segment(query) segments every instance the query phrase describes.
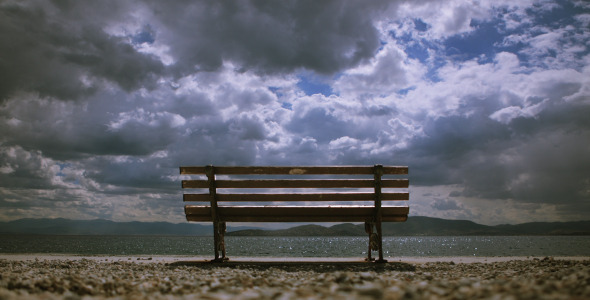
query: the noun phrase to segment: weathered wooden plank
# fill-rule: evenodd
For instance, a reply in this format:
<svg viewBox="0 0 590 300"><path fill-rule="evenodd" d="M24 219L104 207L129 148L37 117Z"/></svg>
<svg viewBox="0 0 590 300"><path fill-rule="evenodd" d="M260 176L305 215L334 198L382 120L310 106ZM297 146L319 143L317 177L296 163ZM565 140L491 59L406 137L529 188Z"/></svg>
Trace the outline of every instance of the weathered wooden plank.
<svg viewBox="0 0 590 300"><path fill-rule="evenodd" d="M207 194L184 194L183 197L183 201L186 202L209 202L210 200L210 196L207 192Z"/></svg>
<svg viewBox="0 0 590 300"><path fill-rule="evenodd" d="M290 206L218 206L218 212L220 221L229 222L361 222L371 219L374 213L374 207L368 206L318 206L314 207ZM410 209L406 206L382 207L383 221L392 222L401 222L406 220ZM210 211L210 207L204 206L185 206L185 212L189 221L211 221Z"/></svg>
<svg viewBox="0 0 590 300"><path fill-rule="evenodd" d="M215 170L215 174L222 175L308 175L341 174L344 175L349 174L368 175L373 174L374 166L214 166ZM187 166L185 167L180 167L180 174L185 175L190 175L205 174L205 166ZM396 174L408 174L408 166L383 166L383 174L395 175Z"/></svg>
<svg viewBox="0 0 590 300"><path fill-rule="evenodd" d="M230 175L235 174L241 174L280 175L313 175L336 174L372 174L372 167L356 166L293 166L259 167L254 166L250 167L220 167L221 169L219 174L226 174Z"/></svg>
<svg viewBox="0 0 590 300"><path fill-rule="evenodd" d="M262 217L256 216L247 216L226 218L222 216L220 219L223 222L361 222L370 221L369 217L355 216L283 216L266 216ZM382 217L382 222L403 222L407 221L408 217L407 215L386 215ZM211 215L186 215L187 221L196 222L212 222Z"/></svg>
<svg viewBox="0 0 590 300"><path fill-rule="evenodd" d="M216 187L219 188L374 188L374 180L364 179L338 179L318 180L287 179L283 180L216 180ZM382 180L382 188L407 188L410 182L406 179L399 179L397 180ZM208 188L209 184L207 180L182 180L182 188Z"/></svg>
<svg viewBox="0 0 590 300"><path fill-rule="evenodd" d="M402 192L398 193L381 193L381 200L386 201L405 201L409 200L409 193L407 192Z"/></svg>
<svg viewBox="0 0 590 300"><path fill-rule="evenodd" d="M344 201L371 201L375 199L373 193L305 193L283 194L225 194L217 193L216 196L217 202L321 202ZM409 200L409 193L405 192L403 193L382 193L382 200L387 201L400 201ZM209 194L184 194L182 199L186 202L205 202L209 201Z"/></svg>
<svg viewBox="0 0 590 300"><path fill-rule="evenodd" d="M409 170L407 166L383 166L383 174L386 175L407 175Z"/></svg>
<svg viewBox="0 0 590 300"><path fill-rule="evenodd" d="M403 222L407 221L408 217L408 215L407 214L404 214L400 215L382 215L382 217L381 221L384 222Z"/></svg>
<svg viewBox="0 0 590 300"><path fill-rule="evenodd" d="M204 222L209 221L213 221L213 219L211 213L211 207L209 206L185 206L185 213L187 221L200 221Z"/></svg>
<svg viewBox="0 0 590 300"><path fill-rule="evenodd" d="M205 166L190 166L182 167L181 165L180 170L180 174L183 175L204 175L206 174L205 170Z"/></svg>

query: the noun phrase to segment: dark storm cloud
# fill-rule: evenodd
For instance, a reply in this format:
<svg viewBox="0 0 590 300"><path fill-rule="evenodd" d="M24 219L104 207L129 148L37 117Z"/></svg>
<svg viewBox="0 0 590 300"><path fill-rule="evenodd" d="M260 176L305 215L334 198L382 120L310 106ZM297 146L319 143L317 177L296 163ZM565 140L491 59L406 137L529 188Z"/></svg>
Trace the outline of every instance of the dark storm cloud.
<svg viewBox="0 0 590 300"><path fill-rule="evenodd" d="M372 57L379 46L378 34L371 19L388 5L377 2L365 3L350 1L254 1L220 2L197 1L193 2L164 2L103 1L97 2L65 1L45 2L27 1L15 3L7 2L0 6L0 49L0 99L4 99L21 90L38 92L43 96L72 99L91 94L103 85L103 80L117 84L128 92L142 87L153 88L159 77L173 72L180 76L199 71L216 71L224 61L233 61L243 70L254 69L262 73L288 72L303 68L322 73L334 73L358 64ZM175 63L167 69L156 56L138 51L133 44L143 42L165 44ZM150 30L112 35L107 30L127 30L126 22L139 23Z"/></svg>
<svg viewBox="0 0 590 300"><path fill-rule="evenodd" d="M445 211L446 210L460 210L461 208L459 204L455 201L451 199L437 199L437 200L433 202L432 207L433 208L437 210L441 210Z"/></svg>
<svg viewBox="0 0 590 300"><path fill-rule="evenodd" d="M174 140L178 133L172 130L182 118L172 113L158 112L155 108L148 106L144 109L135 109L133 106L141 103L123 99L124 94L105 93L89 98L90 101L66 102L55 100L39 99L33 95L25 95L17 101L8 101L1 105L0 119L7 120L14 120L14 123L0 123L0 130L4 132L3 141L6 145L18 145L28 149L42 149L45 156L61 160L74 159L91 155L146 155L163 149ZM125 108L118 102L123 102L130 105L130 110L112 114L113 107Z"/></svg>
<svg viewBox="0 0 590 300"><path fill-rule="evenodd" d="M117 5L117 1L111 2L26 1L12 3L7 1L0 5L0 52L3 56L0 60L0 102L18 91L34 91L43 96L50 96L62 99L74 99L90 94L100 88L103 80L114 83L127 90L153 86L156 76L163 71L162 63L150 55L139 53L122 38L108 35L103 28L108 22L124 15L118 9L124 10L123 5Z"/></svg>
<svg viewBox="0 0 590 300"><path fill-rule="evenodd" d="M323 143L329 142L331 140L344 136L350 132L350 123L347 122L330 113L329 108L321 107L315 107L301 115L296 116L290 120L290 124L286 128L305 136L312 137Z"/></svg>
<svg viewBox="0 0 590 300"><path fill-rule="evenodd" d="M40 151L30 152L24 151L19 147L8 149L2 149L0 152L0 160L3 166L3 172L0 172L0 177L1 181L0 186L9 187L17 186L21 188L41 189L53 187L52 180L56 170L51 168L51 164L45 159L41 155Z"/></svg>
<svg viewBox="0 0 590 300"><path fill-rule="evenodd" d="M100 217L123 220L183 219L178 165L253 165L386 164L410 166L413 213L449 218L465 217L484 222L515 222L541 218L527 212L553 212L556 220L578 219L590 198L588 147L582 141L590 140L587 43L590 35L577 29L587 14L554 23L551 31L538 35L545 27L529 16L529 5L510 4L509 11L520 14L522 23L502 27L497 33L518 44L517 48L492 46L464 61L447 55L444 42L452 37L460 53L473 45L469 36L484 37L474 24L504 22L494 1L469 2L409 1L397 7L397 1L150 1L4 1L0 1L0 208L0 218L11 219L26 215ZM315 93L310 87L318 77L330 96ZM418 60L412 44L424 45ZM425 23L422 29L416 28L415 19ZM491 202L503 204L488 211Z"/></svg>
<svg viewBox="0 0 590 300"><path fill-rule="evenodd" d="M553 204L580 203L586 201L590 195L588 191L590 159L587 146L581 145L581 141L590 140L590 122L587 117L590 113L588 106L578 103L565 103L560 101L555 103L551 109L546 109L534 118L519 117L504 125L489 119L490 110L469 106L475 111L480 111L470 115L454 116L439 118L425 126L425 136L416 138L409 148L399 153L413 167L411 173L412 183L420 185L449 184L459 184L464 187L463 192L453 191L453 197L461 196L485 199L512 199L518 202L529 203L549 203Z"/></svg>
<svg viewBox="0 0 590 300"><path fill-rule="evenodd" d="M470 157L479 151L489 151L493 153L501 151L502 143L510 138L510 131L504 126L489 119L487 114L479 113L475 115L466 116L460 115L439 118L432 120L427 120L424 129L424 136L418 137L411 143L411 147L403 152L415 167L413 174L416 184L432 185L439 183L451 184L462 180L464 175L460 170L467 164ZM493 173L488 176L488 182L495 176L502 176Z"/></svg>
<svg viewBox="0 0 590 300"><path fill-rule="evenodd" d="M513 121L515 134L520 142L515 141L513 149L517 154L518 159L506 166L508 174L511 196L524 202L564 203L564 201L575 203L586 202L590 194L589 190L590 176L587 172L590 168L590 156L587 155L589 148L583 141L590 140L590 122L587 117L590 113L590 107L576 103L568 103L546 110L535 119L518 119Z"/></svg>
<svg viewBox="0 0 590 300"><path fill-rule="evenodd" d="M219 1L169 2L151 1L149 5L156 12L155 16L166 28L162 38L172 47L171 51L177 59L176 67L185 72L192 72L196 70L217 70L225 60L236 62L243 69L255 69L262 73L273 72L286 72L303 68L322 73L333 73L355 65L373 56L379 45L378 34L371 18L388 6L380 2L336 1L307 1Z"/></svg>

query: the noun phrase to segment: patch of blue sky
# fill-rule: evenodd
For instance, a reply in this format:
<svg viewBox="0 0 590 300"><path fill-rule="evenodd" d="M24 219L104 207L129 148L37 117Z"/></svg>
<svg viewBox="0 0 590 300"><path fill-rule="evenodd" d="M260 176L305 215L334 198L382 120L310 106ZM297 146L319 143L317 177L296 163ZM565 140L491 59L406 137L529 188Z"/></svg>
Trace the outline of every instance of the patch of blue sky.
<svg viewBox="0 0 590 300"><path fill-rule="evenodd" d="M439 47L432 42L425 39L421 39L420 41L412 40L407 42L404 46L404 50L409 59L416 59L420 61L423 65L428 67L428 70L425 77L434 82L441 81L436 75L436 71L447 63L443 60L433 59L430 56L439 52Z"/></svg>
<svg viewBox="0 0 590 300"><path fill-rule="evenodd" d="M412 35L406 34L397 38L397 42L403 46L404 51L409 59L418 59L422 65L427 66L428 70L425 77L434 82L437 82L441 80L437 77L437 70L446 64L445 60L433 59L430 55L437 55L441 50L440 46L436 42L421 38L418 40L413 39Z"/></svg>
<svg viewBox="0 0 590 300"><path fill-rule="evenodd" d="M292 108L293 104L289 102L281 102L281 107L288 110L292 110Z"/></svg>
<svg viewBox="0 0 590 300"><path fill-rule="evenodd" d="M70 165L69 163L62 163L58 162L57 165L58 165L60 169L57 173L56 175L62 177L66 176L65 175L62 171L67 167L71 166Z"/></svg>
<svg viewBox="0 0 590 300"><path fill-rule="evenodd" d="M426 63L429 57L429 47L426 47L424 43L415 41L406 45L404 49L409 58L413 59L417 59L422 63Z"/></svg>
<svg viewBox="0 0 590 300"><path fill-rule="evenodd" d="M502 43L505 35L499 32L499 25L502 20L497 19L487 22L481 22L473 19L470 25L476 29L468 34L463 34L452 36L445 40L443 44L445 51L445 55L450 59L456 61L464 61L476 58L481 63L489 63L495 56L497 50L494 46Z"/></svg>
<svg viewBox="0 0 590 300"><path fill-rule="evenodd" d="M283 97L284 93L283 93L281 88L271 86L267 88L272 92L272 93L276 95L277 98L281 104L281 107L290 110L292 110L292 103L288 102L282 102L279 100Z"/></svg>
<svg viewBox="0 0 590 300"><path fill-rule="evenodd" d="M432 82L441 82L442 80L443 79L438 76L438 69L446 65L446 61L442 60L435 60L433 63L428 69L425 75L425 79L426 78Z"/></svg>
<svg viewBox="0 0 590 300"><path fill-rule="evenodd" d="M425 32L431 27L420 19L412 20L414 26L412 31L402 31L397 33L393 30L388 33L404 50L409 59L416 59L425 66L427 66L428 70L425 77L434 82L441 81L437 76L437 70L441 67L445 65L445 60L433 59L431 55L441 52L441 47L438 43L438 41L429 40L422 36L421 32ZM398 91L398 94L406 94L411 88Z"/></svg>
<svg viewBox="0 0 590 300"><path fill-rule="evenodd" d="M297 83L297 87L304 91L306 95L310 96L316 94L321 94L325 96L329 96L334 94L332 87L328 84L324 82L326 80L312 74L301 74L297 77L299 78L299 82Z"/></svg>
<svg viewBox="0 0 590 300"><path fill-rule="evenodd" d="M415 85L410 87L398 90L396 93L399 95L407 95L408 93L409 92L416 89Z"/></svg>
<svg viewBox="0 0 590 300"><path fill-rule="evenodd" d="M405 51L409 58L414 59L418 59L422 63L426 63L429 57L428 49L436 49L437 45L432 42L420 37L420 35L415 35L410 32L403 32L403 34L397 34L393 31L389 31L389 35L395 39L397 43L403 47ZM426 29L428 28L427 24L418 19L414 20L414 24L421 24L419 26L415 25L415 30L420 31L428 30Z"/></svg>
<svg viewBox="0 0 590 300"><path fill-rule="evenodd" d="M496 48L500 50L515 53L518 57L522 65L528 67L544 67L543 58L548 57L558 57L557 50L568 46L566 45L586 45L590 43L587 33L588 29L576 19L576 16L590 13L590 9L568 1L557 1L552 5L538 5L533 8L527 9L527 14L531 21L512 33L526 37L524 41L513 40L496 44ZM561 33L561 37L552 45L543 50L531 51L525 50L530 46L527 41L548 33L552 31ZM590 47L569 53L579 60L573 61L569 67L581 70L584 66L582 58L590 53Z"/></svg>
<svg viewBox="0 0 590 300"><path fill-rule="evenodd" d="M422 19L417 18L413 20L414 24L414 29L418 31L424 32L428 30L430 26L426 23L421 20Z"/></svg>
<svg viewBox="0 0 590 300"><path fill-rule="evenodd" d="M59 166L59 170L56 174L56 176L61 177L67 181L68 181L76 185L80 185L80 181L76 178L65 178L67 175L62 171L66 168L71 167L71 164L69 163L64 163L58 162L57 165Z"/></svg>
<svg viewBox="0 0 590 300"><path fill-rule="evenodd" d="M150 44L154 43L155 41L154 31L152 29L150 25L147 25L142 28L143 29L131 37L132 43L135 44L141 44L145 43Z"/></svg>
<svg viewBox="0 0 590 300"><path fill-rule="evenodd" d="M267 88L269 89L269 90L276 95L278 96L276 97L281 97L282 95L281 89L279 87L275 87L271 86Z"/></svg>

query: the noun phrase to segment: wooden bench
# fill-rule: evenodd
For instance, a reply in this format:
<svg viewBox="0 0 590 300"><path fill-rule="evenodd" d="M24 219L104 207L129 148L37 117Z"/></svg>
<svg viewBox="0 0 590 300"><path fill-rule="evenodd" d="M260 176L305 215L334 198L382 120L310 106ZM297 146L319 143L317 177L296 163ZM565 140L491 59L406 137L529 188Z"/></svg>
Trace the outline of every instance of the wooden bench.
<svg viewBox="0 0 590 300"><path fill-rule="evenodd" d="M372 261L371 251L378 251L379 258L376 262L386 262L383 258L381 222L406 222L409 211L409 206L382 206L383 201L396 201L409 200L409 192L390 192L390 188L409 188L409 179L392 179L390 175L399 175L408 174L408 167L374 165L376 166L300 166L295 167L279 166L210 166L180 167L180 175L201 175L201 179L189 180L182 180L182 188L201 189L201 193L184 193L183 200L191 204L184 205L187 221L204 222L213 222L215 261L220 262L226 260L224 236L227 222L365 222L365 230L369 236L368 261ZM202 202L195 206L194 202Z"/></svg>

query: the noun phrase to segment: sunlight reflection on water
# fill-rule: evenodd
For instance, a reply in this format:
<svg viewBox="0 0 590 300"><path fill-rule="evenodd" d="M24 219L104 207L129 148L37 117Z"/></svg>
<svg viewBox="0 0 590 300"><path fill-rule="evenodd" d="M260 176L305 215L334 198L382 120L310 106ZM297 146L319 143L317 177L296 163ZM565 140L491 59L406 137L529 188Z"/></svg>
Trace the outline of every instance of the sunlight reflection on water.
<svg viewBox="0 0 590 300"><path fill-rule="evenodd" d="M590 256L590 236L491 236L433 237L413 237L384 237L383 241L384 257L412 256ZM97 255L189 255L208 256L213 253L213 237L159 236L20 236L5 235L0 237L0 253L43 253ZM231 237L226 237L227 256L273 256L296 257L365 257L367 250L367 237Z"/></svg>

